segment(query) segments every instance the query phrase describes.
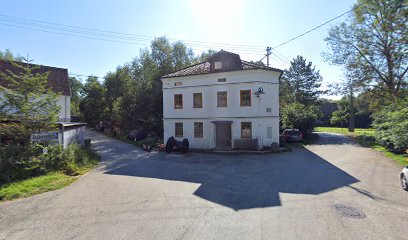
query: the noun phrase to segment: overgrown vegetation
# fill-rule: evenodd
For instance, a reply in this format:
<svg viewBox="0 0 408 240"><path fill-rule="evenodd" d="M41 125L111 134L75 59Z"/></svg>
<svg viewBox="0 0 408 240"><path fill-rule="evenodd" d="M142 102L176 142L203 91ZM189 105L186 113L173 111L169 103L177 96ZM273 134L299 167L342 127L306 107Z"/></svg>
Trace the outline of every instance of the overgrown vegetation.
<svg viewBox="0 0 408 240"><path fill-rule="evenodd" d="M82 175L94 167L99 161L99 156L89 148L83 148L76 144L70 144L64 151L60 145L49 145L44 152L44 147L40 145L30 145L29 149L15 146L6 148L1 147L0 164L0 200L6 200L16 197L32 195L37 193L60 188L69 184L75 180L74 176Z"/></svg>
<svg viewBox="0 0 408 240"><path fill-rule="evenodd" d="M3 146L0 147L1 154L0 157L0 184L4 184L50 173L51 172L61 172L71 176L82 174L90 167L95 165L98 161L99 157L90 149L81 148L78 144L70 144L64 151L60 145L51 145L46 148L38 144L36 145L29 145L25 146L13 145L7 147Z"/></svg>

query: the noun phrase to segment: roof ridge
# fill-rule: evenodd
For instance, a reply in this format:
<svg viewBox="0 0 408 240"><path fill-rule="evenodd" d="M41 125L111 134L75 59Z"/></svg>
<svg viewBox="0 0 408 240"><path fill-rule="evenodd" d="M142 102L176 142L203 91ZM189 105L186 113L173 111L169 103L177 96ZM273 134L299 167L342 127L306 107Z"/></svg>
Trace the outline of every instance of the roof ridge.
<svg viewBox="0 0 408 240"><path fill-rule="evenodd" d="M19 63L26 64L42 67L51 68L61 70L69 70L66 68L57 67L45 65L32 63L20 62L21 61L10 60L0 59L0 61L7 63L14 63L21 64Z"/></svg>
<svg viewBox="0 0 408 240"><path fill-rule="evenodd" d="M181 71L182 71L189 68L194 67L198 65L208 63L208 61L204 61L199 63L198 63L182 68L178 70L173 71L173 72L168 73L165 75L161 77L164 77L171 74Z"/></svg>

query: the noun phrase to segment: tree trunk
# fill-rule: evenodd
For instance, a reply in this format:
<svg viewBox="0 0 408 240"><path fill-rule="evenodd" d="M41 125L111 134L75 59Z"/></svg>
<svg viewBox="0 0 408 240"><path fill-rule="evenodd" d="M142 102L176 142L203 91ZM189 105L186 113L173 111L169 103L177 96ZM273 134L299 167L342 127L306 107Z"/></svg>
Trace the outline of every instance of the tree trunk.
<svg viewBox="0 0 408 240"><path fill-rule="evenodd" d="M350 85L350 113L349 128L349 132L354 132L355 124L355 113L354 104L353 87L351 83Z"/></svg>

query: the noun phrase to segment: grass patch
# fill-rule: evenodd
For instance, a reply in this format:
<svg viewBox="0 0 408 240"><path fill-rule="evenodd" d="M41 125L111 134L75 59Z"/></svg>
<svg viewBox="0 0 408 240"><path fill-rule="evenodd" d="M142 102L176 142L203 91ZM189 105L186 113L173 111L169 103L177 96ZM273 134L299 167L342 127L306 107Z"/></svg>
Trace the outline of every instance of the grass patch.
<svg viewBox="0 0 408 240"><path fill-rule="evenodd" d="M343 134L351 137L357 141L361 146L368 147L372 148L380 152L385 156L392 159L401 165L408 165L408 158L406 154L401 154L395 153L380 145L375 142L375 129L370 129L356 128L354 132L348 132L348 128L325 127L316 127L314 132L329 132Z"/></svg>
<svg viewBox="0 0 408 240"><path fill-rule="evenodd" d="M355 128L355 131L353 132L348 132L348 129L346 128L328 127L317 127L313 130L316 132L330 132L342 134L351 136L366 135L370 136L374 136L375 130L370 128L366 129L362 128Z"/></svg>
<svg viewBox="0 0 408 240"><path fill-rule="evenodd" d="M0 186L0 201L10 200L15 198L28 197L37 194L58 189L62 188L69 185L77 179L77 177L69 176L62 173L50 173L50 174L20 181Z"/></svg>

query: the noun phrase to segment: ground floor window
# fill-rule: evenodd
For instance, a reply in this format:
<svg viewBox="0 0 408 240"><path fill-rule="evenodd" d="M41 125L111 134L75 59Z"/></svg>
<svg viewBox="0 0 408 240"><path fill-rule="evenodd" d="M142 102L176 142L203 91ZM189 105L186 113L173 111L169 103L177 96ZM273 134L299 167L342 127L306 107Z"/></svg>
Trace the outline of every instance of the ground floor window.
<svg viewBox="0 0 408 240"><path fill-rule="evenodd" d="M197 138L203 138L203 122L194 122L194 137Z"/></svg>
<svg viewBox="0 0 408 240"><path fill-rule="evenodd" d="M252 138L252 126L251 122L241 122L241 138Z"/></svg>
<svg viewBox="0 0 408 240"><path fill-rule="evenodd" d="M272 136L272 127L267 127L267 138L270 138L271 140Z"/></svg>
<svg viewBox="0 0 408 240"><path fill-rule="evenodd" d="M175 137L183 137L183 123L175 123Z"/></svg>

